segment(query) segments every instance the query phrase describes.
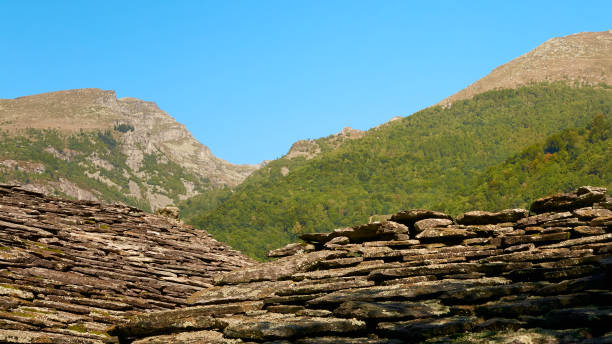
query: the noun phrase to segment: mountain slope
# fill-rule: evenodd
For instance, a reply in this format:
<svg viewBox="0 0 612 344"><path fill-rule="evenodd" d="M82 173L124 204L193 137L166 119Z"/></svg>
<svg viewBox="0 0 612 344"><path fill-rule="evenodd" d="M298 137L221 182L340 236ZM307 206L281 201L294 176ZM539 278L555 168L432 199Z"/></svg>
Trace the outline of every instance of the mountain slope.
<svg viewBox="0 0 612 344"><path fill-rule="evenodd" d="M2 181L28 183L33 189L79 198L113 201L120 200L132 204L154 209L199 194L207 189L224 186L234 187L258 167L249 165L234 165L213 156L209 149L193 138L186 128L152 103L133 98L117 99L114 91L105 91L97 89L78 89L10 99L0 100L0 127L2 134L0 157L0 166L4 167Z"/></svg>
<svg viewBox="0 0 612 344"><path fill-rule="evenodd" d="M493 70L490 74L470 85L461 91L441 101L439 105L447 106L459 100L471 98L475 95L497 88L514 88L536 82L566 81L593 85L602 84L612 85L612 30L600 32L585 32L562 37L552 38L535 49Z"/></svg>
<svg viewBox="0 0 612 344"><path fill-rule="evenodd" d="M612 189L612 120L612 116L599 114L584 128L576 128L566 129L526 148L497 166L491 168L479 178L470 197L470 204L477 208L483 204L491 204L494 210L509 208L526 207L530 199L534 199L538 195L571 189L582 183L587 183L591 185L602 185Z"/></svg>
<svg viewBox="0 0 612 344"><path fill-rule="evenodd" d="M302 231L331 226L340 226L366 220L366 216L389 213L403 207L427 206L454 212L472 208L472 203L479 201L480 207L491 208L496 205L474 198L474 185L485 171L524 149L566 128L583 128L598 113L606 115L610 112L610 90L612 71L612 31L577 34L551 39L532 51L496 69L489 75L441 102L442 107L432 107L402 120L389 122L360 134L356 140L345 141L326 150L328 138L298 142L286 156L271 163L245 180L235 193L207 200L199 215L194 211L206 196L189 204L188 221L208 229L215 235L252 254L262 256L266 249L285 243ZM541 192L561 191L542 188ZM448 111L450 103L458 109ZM294 155L295 148L304 153Z"/></svg>
<svg viewBox="0 0 612 344"><path fill-rule="evenodd" d="M197 226L206 229L217 238L247 253L261 258L267 250L289 242L302 232L349 225L367 220L370 215L391 213L402 209L424 207L455 213L472 208L470 196L471 189L481 173L505 160L522 149L566 128L584 127L599 113L609 117L612 107L612 92L604 88L582 87L571 87L561 83L556 83L487 92L448 108L432 107L368 131L362 138L349 141L337 148L308 160L303 157L291 159L284 158L271 162L246 180L229 198L214 210L187 220Z"/></svg>

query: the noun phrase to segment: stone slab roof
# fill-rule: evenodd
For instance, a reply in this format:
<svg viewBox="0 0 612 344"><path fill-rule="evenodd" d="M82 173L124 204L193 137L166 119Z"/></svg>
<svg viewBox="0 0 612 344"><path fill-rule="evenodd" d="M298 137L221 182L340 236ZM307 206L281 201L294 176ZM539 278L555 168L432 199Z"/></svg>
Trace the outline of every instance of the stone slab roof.
<svg viewBox="0 0 612 344"><path fill-rule="evenodd" d="M213 239L206 233L169 218L153 215L125 205L104 205L96 202L63 200L49 197L14 186L0 184L0 343L101 343L114 340L105 333L107 328L135 314L155 310L173 309L187 305L186 300L193 293L212 286L212 275L252 265L253 261L227 246Z"/></svg>
<svg viewBox="0 0 612 344"><path fill-rule="evenodd" d="M139 315L111 329L110 333L125 343L143 344L162 343L271 343L279 344L432 343L607 343L612 341L612 205L603 188L583 187L572 193L555 195L535 201L530 211L523 209L511 209L499 212L468 212L454 219L443 213L425 210L403 211L386 221L302 236L303 241L269 253L276 260L216 275L213 286L194 293L188 300L188 307Z"/></svg>

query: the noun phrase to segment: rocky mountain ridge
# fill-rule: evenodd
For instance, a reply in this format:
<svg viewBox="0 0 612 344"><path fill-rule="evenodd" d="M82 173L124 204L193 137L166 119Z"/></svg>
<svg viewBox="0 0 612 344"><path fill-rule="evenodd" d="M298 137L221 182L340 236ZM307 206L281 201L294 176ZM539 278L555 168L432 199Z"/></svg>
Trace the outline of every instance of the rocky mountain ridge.
<svg viewBox="0 0 612 344"><path fill-rule="evenodd" d="M532 83L562 81L581 84L597 85L601 84L612 85L612 30L600 32L586 32L550 39L531 51L513 60L494 69L491 73L457 93L443 100L436 105L448 106L459 100L471 98L475 95L494 89L503 88L514 88Z"/></svg>
<svg viewBox="0 0 612 344"><path fill-rule="evenodd" d="M212 286L212 276L216 273L253 265L252 261L238 252L213 239L204 231L196 230L173 219L149 214L135 208L119 204L105 205L90 201L74 201L48 197L16 186L0 185L0 343L49 343L66 344L75 343L100 344L112 338L105 334L106 327L126 321L126 317L139 313L185 306L187 298L196 291Z"/></svg>
<svg viewBox="0 0 612 344"><path fill-rule="evenodd" d="M27 140L42 140L53 134L68 138L84 133L102 133L102 143L106 145L102 152L85 153L81 150L71 148L68 142L47 145L44 150L60 161L68 161L79 155L83 158L79 162L82 172L90 179L94 179L133 198L147 203L153 209L196 195L211 187L235 186L260 166L248 165L234 165L214 156L207 147L198 142L184 126L176 121L154 103L132 98L117 99L115 92L96 89L78 89L55 92L0 101L0 126L6 138L26 138L19 143L28 144ZM113 201L95 189L66 175L55 176L50 180L36 182L36 174L29 174L30 187L36 190L70 196L80 199L103 200ZM147 170L147 164L165 164L172 163L192 178L176 178L175 185L179 190L170 190L162 184L171 176L160 176L157 169ZM16 159L11 152L5 151L1 160L14 164L45 163L34 159ZM25 182L16 176L11 182ZM112 174L123 175L125 180L120 180ZM104 156L104 152L110 152L111 157ZM33 138L33 133L42 133Z"/></svg>
<svg viewBox="0 0 612 344"><path fill-rule="evenodd" d="M270 252L269 256L280 259L214 276L214 286L197 292L188 299L189 307L140 315L111 329L110 333L119 337L122 342L139 344L184 343L354 344L427 343L607 343L612 339L612 200L603 188L586 186L569 193L544 197L533 202L530 209L509 209L496 212L471 211L454 218L440 212L420 209L398 212L387 221L337 229L331 232L302 234L300 242Z"/></svg>

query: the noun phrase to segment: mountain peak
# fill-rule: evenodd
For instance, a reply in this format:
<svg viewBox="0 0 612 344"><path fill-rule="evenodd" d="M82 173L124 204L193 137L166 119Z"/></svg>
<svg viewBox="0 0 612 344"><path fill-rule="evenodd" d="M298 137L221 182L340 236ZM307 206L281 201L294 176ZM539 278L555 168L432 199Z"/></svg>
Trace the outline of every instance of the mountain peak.
<svg viewBox="0 0 612 344"><path fill-rule="evenodd" d="M562 37L555 37L550 39L531 51L524 55L524 57L535 57L544 58L548 57L565 58L609 58L612 50L612 30L600 32L586 32L574 34Z"/></svg>
<svg viewBox="0 0 612 344"><path fill-rule="evenodd" d="M455 94L441 101L438 105L448 106L458 100L469 99L478 94L497 88L514 88L531 83L561 81L584 83L592 85L603 84L612 85L612 30L598 32L584 32L550 39L531 51L509 62L494 69L491 73Z"/></svg>
<svg viewBox="0 0 612 344"><path fill-rule="evenodd" d="M52 92L10 99L0 100L0 129L8 134L2 139L9 140L19 137L29 145L19 163L34 162L47 164L50 170L36 188L52 194L58 190L64 194L80 199L87 193L89 199L116 200L117 194L146 202L152 210L198 194L207 188L222 186L234 187L260 166L250 165L234 165L214 156L207 147L198 142L184 126L158 107L156 103L135 98L117 98L115 91L95 88L87 88ZM34 149L37 139L30 138L27 129L31 129L45 139L49 129L60 135L61 140L51 140L43 146ZM67 165L73 176L79 175L80 184L53 171L58 165ZM76 150L74 142L70 143L68 137L89 135L89 142ZM105 195L90 186L99 181L110 189ZM85 153L100 139L106 147L93 153ZM53 156L39 157L35 152L41 150ZM160 180L165 182L165 186L159 186ZM16 159L10 153L6 158ZM21 182L16 176L12 181ZM82 182L91 179L96 181Z"/></svg>

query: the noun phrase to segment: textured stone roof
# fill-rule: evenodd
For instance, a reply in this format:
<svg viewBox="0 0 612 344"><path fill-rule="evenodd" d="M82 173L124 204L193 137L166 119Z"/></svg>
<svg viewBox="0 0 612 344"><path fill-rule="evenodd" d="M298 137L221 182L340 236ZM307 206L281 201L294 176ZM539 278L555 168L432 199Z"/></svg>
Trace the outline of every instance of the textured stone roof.
<svg viewBox="0 0 612 344"><path fill-rule="evenodd" d="M95 202L62 200L48 197L14 186L0 185L0 343L100 343L113 339L104 333L109 325L125 322L126 317L147 311L169 309L185 306L187 297L204 288L212 286L212 274L254 264L250 259L211 238L206 232L194 229L171 219L146 213L134 208L122 205L103 205Z"/></svg>
<svg viewBox="0 0 612 344"><path fill-rule="evenodd" d="M216 275L213 286L196 292L188 299L189 307L136 316L109 331L126 343L300 343L450 343L600 343L612 341L612 218L611 203L604 188L583 187L572 193L552 196L535 201L531 210L513 209L497 212L468 212L454 219L443 213L425 210L405 211L395 215L388 221L335 230L329 233L313 233L301 236L304 241L269 253L281 259Z"/></svg>

